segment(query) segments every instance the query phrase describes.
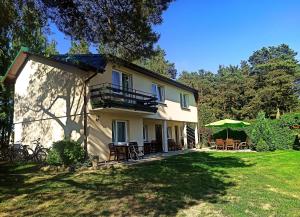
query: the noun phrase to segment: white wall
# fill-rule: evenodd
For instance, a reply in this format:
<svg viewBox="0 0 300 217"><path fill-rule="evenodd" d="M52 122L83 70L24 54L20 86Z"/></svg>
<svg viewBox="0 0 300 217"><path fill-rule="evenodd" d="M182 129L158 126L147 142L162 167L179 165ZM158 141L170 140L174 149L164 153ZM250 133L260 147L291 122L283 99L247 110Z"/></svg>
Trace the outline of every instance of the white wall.
<svg viewBox="0 0 300 217"><path fill-rule="evenodd" d="M87 73L72 67L67 67L63 65L47 61L47 60L31 56L17 79L15 84L14 107L15 142L25 138L24 144L30 144L32 140L40 138L43 145L48 147L55 141L68 137L81 142L83 139L83 117L82 113L83 105L83 83Z"/></svg>

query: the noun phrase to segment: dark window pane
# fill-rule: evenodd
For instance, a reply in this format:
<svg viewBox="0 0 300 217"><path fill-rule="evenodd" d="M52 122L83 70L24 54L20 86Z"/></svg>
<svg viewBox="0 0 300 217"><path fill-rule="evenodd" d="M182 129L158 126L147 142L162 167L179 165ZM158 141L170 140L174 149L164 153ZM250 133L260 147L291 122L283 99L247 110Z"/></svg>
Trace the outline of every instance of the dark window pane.
<svg viewBox="0 0 300 217"><path fill-rule="evenodd" d="M118 138L118 142L126 142L126 135L125 122L117 122L117 126Z"/></svg>
<svg viewBox="0 0 300 217"><path fill-rule="evenodd" d="M112 142L116 142L116 137L115 132L116 134L115 129L115 121L113 121L112 124Z"/></svg>

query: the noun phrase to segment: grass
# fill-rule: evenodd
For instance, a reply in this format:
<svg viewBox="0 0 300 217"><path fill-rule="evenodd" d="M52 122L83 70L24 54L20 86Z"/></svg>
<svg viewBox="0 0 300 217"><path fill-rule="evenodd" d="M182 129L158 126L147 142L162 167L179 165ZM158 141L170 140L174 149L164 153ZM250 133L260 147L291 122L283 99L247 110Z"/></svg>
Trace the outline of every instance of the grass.
<svg viewBox="0 0 300 217"><path fill-rule="evenodd" d="M35 164L19 165L0 165L0 216L136 216L284 216L300 216L300 152L290 151L280 151L269 153L224 153L220 152L210 153L200 152L171 157L164 160L131 166L117 166L97 171L83 171L72 174L68 173L48 173L39 171Z"/></svg>

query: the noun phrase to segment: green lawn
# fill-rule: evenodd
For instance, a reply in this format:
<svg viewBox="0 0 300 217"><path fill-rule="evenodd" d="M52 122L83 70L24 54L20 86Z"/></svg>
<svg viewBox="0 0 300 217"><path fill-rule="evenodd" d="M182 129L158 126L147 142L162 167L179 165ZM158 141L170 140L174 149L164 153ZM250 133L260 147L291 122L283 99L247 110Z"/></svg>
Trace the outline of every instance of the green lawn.
<svg viewBox="0 0 300 217"><path fill-rule="evenodd" d="M200 152L171 157L164 160L131 166L118 166L97 171L83 171L72 174L66 173L47 173L38 171L34 165L12 166L4 165L0 166L0 216L130 216L224 216L300 216L300 152L289 151L279 152L269 153L224 153L220 152L210 153Z"/></svg>

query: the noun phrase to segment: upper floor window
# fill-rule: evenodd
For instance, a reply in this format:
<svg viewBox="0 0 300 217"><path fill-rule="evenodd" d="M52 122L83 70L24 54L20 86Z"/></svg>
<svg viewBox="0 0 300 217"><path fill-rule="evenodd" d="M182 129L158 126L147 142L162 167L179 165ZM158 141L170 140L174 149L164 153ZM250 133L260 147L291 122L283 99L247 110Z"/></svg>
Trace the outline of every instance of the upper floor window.
<svg viewBox="0 0 300 217"><path fill-rule="evenodd" d="M112 71L112 82L113 88L119 89L122 90L127 89L131 89L132 87L132 79L130 75L117 71Z"/></svg>
<svg viewBox="0 0 300 217"><path fill-rule="evenodd" d="M189 96L190 95L186 94L181 93L180 96L180 103L182 108L188 108L189 106Z"/></svg>
<svg viewBox="0 0 300 217"><path fill-rule="evenodd" d="M164 87L157 84L154 84L153 82L152 87L152 94L157 97L158 102L164 102L165 100L165 98Z"/></svg>

